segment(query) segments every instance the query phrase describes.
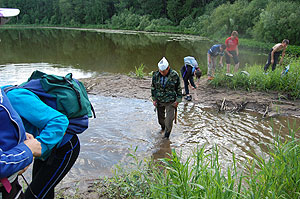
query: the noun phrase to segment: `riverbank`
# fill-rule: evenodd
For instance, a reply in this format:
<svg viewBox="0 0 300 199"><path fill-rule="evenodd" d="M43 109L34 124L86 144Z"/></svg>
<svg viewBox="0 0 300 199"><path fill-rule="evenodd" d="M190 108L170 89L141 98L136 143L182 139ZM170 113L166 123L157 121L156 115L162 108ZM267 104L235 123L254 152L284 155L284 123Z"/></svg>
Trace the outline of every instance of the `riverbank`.
<svg viewBox="0 0 300 199"><path fill-rule="evenodd" d="M196 103L220 111L236 112L246 110L254 111L262 114L262 116L266 119L282 115L299 117L300 101L285 100L283 99L279 100L278 94L274 92L267 93L263 92L249 92L238 90L233 90L222 88L214 88L207 79L206 76L202 77L198 83L198 88L195 90L190 90L193 97L192 102L184 101L181 103ZM151 100L150 91L151 77L147 76L140 79L135 77L122 74L102 74L95 77L81 79L90 95L100 95L117 98L121 97L130 98L134 98L146 100ZM110 198L102 194L106 193L107 185L107 181L104 179L90 179L92 180L75 182L71 186L58 188L57 198L88 198L92 199L103 198Z"/></svg>
<svg viewBox="0 0 300 199"><path fill-rule="evenodd" d="M289 100L275 92L263 92L253 91L249 92L242 90L234 90L223 88L213 88L212 86L205 76L200 79L198 83L198 88L190 91L193 97L192 102L183 101L183 103L195 103L221 111L235 112L244 110L248 110L260 113L266 118L280 116L293 116L300 117L300 100L293 101ZM151 81L151 77L145 77L140 79L121 74L105 74L90 78L82 79L86 87L89 94L94 94L115 97L137 98L140 99L151 100L150 91Z"/></svg>

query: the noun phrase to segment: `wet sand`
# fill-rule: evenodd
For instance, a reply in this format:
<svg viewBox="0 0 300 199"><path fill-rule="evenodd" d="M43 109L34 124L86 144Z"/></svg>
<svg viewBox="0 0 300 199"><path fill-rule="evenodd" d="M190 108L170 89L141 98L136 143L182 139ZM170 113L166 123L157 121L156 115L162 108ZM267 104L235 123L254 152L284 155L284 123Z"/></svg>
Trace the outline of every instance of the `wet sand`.
<svg viewBox="0 0 300 199"><path fill-rule="evenodd" d="M244 110L244 109L257 112L262 114L266 117L275 117L280 115L289 116L293 116L300 117L300 100L292 101L294 100L288 100L285 96L279 95L275 92L259 92L255 91L249 92L242 90L234 90L223 88L213 88L205 77L201 77L197 89L190 89L190 92L193 98L192 103L199 103L207 107L211 107L220 111L228 111L235 112ZM151 93L150 89L151 83L151 77L147 77L140 79L133 76L131 77L127 75L119 74L105 74L81 80L85 85L89 94L97 94L105 96L117 97L136 98L140 99L151 100ZM181 85L183 89L183 81Z"/></svg>

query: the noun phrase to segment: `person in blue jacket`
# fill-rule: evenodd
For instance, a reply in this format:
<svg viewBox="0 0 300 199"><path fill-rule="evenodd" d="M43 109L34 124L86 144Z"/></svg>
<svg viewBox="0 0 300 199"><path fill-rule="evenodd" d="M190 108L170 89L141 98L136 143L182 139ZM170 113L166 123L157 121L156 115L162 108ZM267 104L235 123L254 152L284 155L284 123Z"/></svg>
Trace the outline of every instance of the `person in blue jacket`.
<svg viewBox="0 0 300 199"><path fill-rule="evenodd" d="M69 171L75 162L79 154L80 148L80 144L77 135L65 134L67 128L69 124L68 118L63 114L47 105L34 93L24 88L17 88L9 91L7 95L12 105L21 117L23 121L26 131L31 134L41 143L42 149L41 157L35 158L33 166L32 176L32 180L25 193L25 198L54 198L54 188L64 177Z"/></svg>
<svg viewBox="0 0 300 199"><path fill-rule="evenodd" d="M33 157L37 157L41 155L41 144L29 134L25 134L25 130L21 119L11 105L5 93L1 87L0 89L0 122L1 120L0 131L1 135L0 142L0 198L4 199L9 198L23 198L24 196L22 189L18 182L18 175L26 170L31 163L33 159Z"/></svg>
<svg viewBox="0 0 300 199"><path fill-rule="evenodd" d="M216 59L219 54L220 56L219 64L222 66L223 65L222 61L224 54L225 48L226 50L226 45L224 44L215 44L217 45L213 45L208 51L207 54L208 72L207 71L208 76L208 80L212 80L214 78L214 74L216 69Z"/></svg>

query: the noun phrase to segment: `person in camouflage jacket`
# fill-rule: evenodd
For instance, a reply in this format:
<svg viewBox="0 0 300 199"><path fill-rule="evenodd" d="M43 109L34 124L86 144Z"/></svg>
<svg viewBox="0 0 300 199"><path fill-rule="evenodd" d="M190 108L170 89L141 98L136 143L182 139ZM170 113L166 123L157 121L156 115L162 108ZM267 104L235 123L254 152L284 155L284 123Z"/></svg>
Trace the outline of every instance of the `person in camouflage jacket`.
<svg viewBox="0 0 300 199"><path fill-rule="evenodd" d="M157 110L158 117L158 121L161 126L161 130L165 132L164 137L168 139L170 135L172 129L173 123L175 116L175 111L177 111L177 106L182 100L182 92L180 83L180 79L178 73L170 68L167 60L163 57L161 61L158 64L159 71L154 72L152 79L151 92L153 103Z"/></svg>

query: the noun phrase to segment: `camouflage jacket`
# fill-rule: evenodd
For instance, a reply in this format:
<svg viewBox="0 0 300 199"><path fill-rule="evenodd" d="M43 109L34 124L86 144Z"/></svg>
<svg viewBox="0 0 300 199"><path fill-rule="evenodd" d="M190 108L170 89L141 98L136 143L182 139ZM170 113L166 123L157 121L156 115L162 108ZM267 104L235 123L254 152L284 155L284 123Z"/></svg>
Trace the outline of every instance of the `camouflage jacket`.
<svg viewBox="0 0 300 199"><path fill-rule="evenodd" d="M163 77L160 73L159 71L154 72L152 79L151 89L151 93L153 101L164 102L176 102L174 101L181 102L182 100L182 91L180 83L180 79L178 73L174 70L170 69L169 73L165 76L165 80L164 84L162 83L163 79Z"/></svg>

